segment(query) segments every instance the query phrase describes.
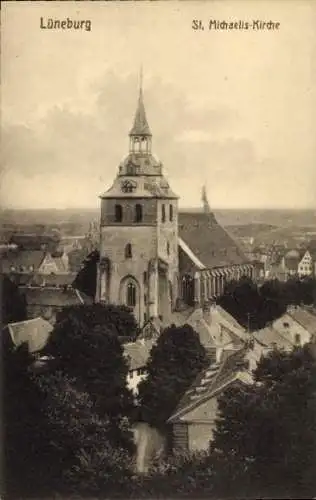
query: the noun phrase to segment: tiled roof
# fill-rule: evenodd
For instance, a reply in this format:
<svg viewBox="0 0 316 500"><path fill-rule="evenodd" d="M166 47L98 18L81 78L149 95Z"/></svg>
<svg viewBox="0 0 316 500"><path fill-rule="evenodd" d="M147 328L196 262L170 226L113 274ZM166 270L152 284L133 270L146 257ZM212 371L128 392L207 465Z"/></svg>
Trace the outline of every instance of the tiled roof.
<svg viewBox="0 0 316 500"><path fill-rule="evenodd" d="M293 345L287 338L281 335L278 331L271 327L266 327L262 329L254 332L253 331L252 335L256 341L263 345L267 347L273 348L274 347L280 349L292 349Z"/></svg>
<svg viewBox="0 0 316 500"><path fill-rule="evenodd" d="M226 358L221 364L212 364L200 373L192 385L183 397L173 415L169 418L168 423L173 423L179 419L182 419L188 411L190 411L217 394L227 387L231 383L239 379L249 383L252 379L251 374L247 372L247 366L245 357L248 351L247 347L228 354ZM244 371L245 377L241 376Z"/></svg>
<svg viewBox="0 0 316 500"><path fill-rule="evenodd" d="M36 274L31 275L26 283L31 286L40 286L61 287L65 285L72 285L77 275L76 273L72 273L50 274Z"/></svg>
<svg viewBox="0 0 316 500"><path fill-rule="evenodd" d="M247 259L239 248L237 244L232 238L218 223L213 213L195 212L179 212L179 236L190 249L199 261L207 268L228 266L246 263Z"/></svg>
<svg viewBox="0 0 316 500"><path fill-rule="evenodd" d="M29 272L32 268L35 272L39 268L45 257L45 252L41 250L22 250L20 251L15 251L9 252L1 257L1 264L2 272L9 273L13 269L18 272L22 271Z"/></svg>
<svg viewBox="0 0 316 500"><path fill-rule="evenodd" d="M123 344L124 355L128 360L130 370L134 370L145 367L149 358L151 348L153 344L149 341L138 341L134 342Z"/></svg>
<svg viewBox="0 0 316 500"><path fill-rule="evenodd" d="M44 348L50 335L53 328L51 324L42 318L36 318L20 322L7 324L7 328L10 334L12 340L15 346L19 346L24 343L27 343L29 351L32 353L37 352Z"/></svg>
<svg viewBox="0 0 316 500"><path fill-rule="evenodd" d="M288 311L289 316L290 316L298 323L304 328L312 335L316 335L316 316L313 314L299 307L296 308L290 311Z"/></svg>
<svg viewBox="0 0 316 500"><path fill-rule="evenodd" d="M91 303L92 299L87 297L83 293L71 288L67 289L58 288L40 287L19 287L19 289L24 296L25 296L27 305L34 305L47 306L62 307L76 305L80 305L84 303Z"/></svg>

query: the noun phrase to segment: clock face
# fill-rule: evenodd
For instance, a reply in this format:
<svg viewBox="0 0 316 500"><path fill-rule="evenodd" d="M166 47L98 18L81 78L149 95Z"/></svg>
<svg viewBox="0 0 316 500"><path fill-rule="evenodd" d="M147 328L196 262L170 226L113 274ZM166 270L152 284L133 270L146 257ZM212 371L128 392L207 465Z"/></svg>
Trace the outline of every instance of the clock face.
<svg viewBox="0 0 316 500"><path fill-rule="evenodd" d="M121 188L122 192L129 193L134 192L137 187L136 181L126 180L121 183Z"/></svg>

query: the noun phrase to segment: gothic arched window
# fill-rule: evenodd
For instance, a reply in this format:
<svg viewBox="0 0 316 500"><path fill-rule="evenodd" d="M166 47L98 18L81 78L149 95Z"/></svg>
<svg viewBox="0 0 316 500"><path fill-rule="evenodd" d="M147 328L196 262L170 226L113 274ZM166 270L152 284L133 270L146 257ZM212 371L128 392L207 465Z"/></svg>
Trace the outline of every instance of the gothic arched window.
<svg viewBox="0 0 316 500"><path fill-rule="evenodd" d="M122 206L118 204L116 204L115 207L115 222L122 222L123 214Z"/></svg>
<svg viewBox="0 0 316 500"><path fill-rule="evenodd" d="M162 204L162 222L165 222L166 218L166 215L165 206L166 205Z"/></svg>
<svg viewBox="0 0 316 500"><path fill-rule="evenodd" d="M136 303L136 287L134 283L130 282L127 284L126 295L126 302L127 306L131 307L135 307Z"/></svg>
<svg viewBox="0 0 316 500"><path fill-rule="evenodd" d="M143 218L143 214L142 205L138 204L136 204L135 207L135 222L141 222Z"/></svg>
<svg viewBox="0 0 316 500"><path fill-rule="evenodd" d="M129 242L125 247L125 257L126 259L131 258L132 258L132 246Z"/></svg>
<svg viewBox="0 0 316 500"><path fill-rule="evenodd" d="M173 206L171 203L169 206L169 220L172 221L173 221Z"/></svg>

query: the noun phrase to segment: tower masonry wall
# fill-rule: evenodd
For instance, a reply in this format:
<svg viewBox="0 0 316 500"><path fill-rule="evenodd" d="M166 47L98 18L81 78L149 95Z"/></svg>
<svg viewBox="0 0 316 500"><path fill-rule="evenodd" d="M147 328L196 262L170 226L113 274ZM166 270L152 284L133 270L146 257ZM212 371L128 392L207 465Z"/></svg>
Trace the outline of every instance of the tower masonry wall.
<svg viewBox="0 0 316 500"><path fill-rule="evenodd" d="M142 298L144 294L144 272L148 273L148 267L149 261L157 256L157 227L143 226L138 225L137 227L119 226L115 228L112 226L101 227L101 240L100 257L109 257L111 264L111 270L110 301L117 303L120 301L120 284L122 279L129 275L134 277L138 282L140 286L140 297ZM130 242L132 250L132 258L125 258L125 247Z"/></svg>

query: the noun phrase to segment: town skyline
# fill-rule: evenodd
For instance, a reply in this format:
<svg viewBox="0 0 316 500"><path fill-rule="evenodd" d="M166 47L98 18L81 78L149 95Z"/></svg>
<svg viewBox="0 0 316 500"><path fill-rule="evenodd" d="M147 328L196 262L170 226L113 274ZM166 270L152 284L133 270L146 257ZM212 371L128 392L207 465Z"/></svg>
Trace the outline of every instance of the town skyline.
<svg viewBox="0 0 316 500"><path fill-rule="evenodd" d="M311 63L314 40L312 11L306 1L287 12L278 2L269 9L269 16L281 23L278 32L261 33L227 32L198 33L191 29L192 19L210 17L209 8L201 4L160 4L158 9L147 4L134 6L106 5L95 6L59 3L58 7L46 4L40 10L26 2L28 9L22 5L6 4L3 14L3 38L2 65L3 69L2 110L4 161L1 184L2 208L98 208L100 194L110 187L117 173L119 162L128 154L128 135L136 109L140 64L144 69L143 89L147 118L153 134L153 151L162 162L171 187L180 197L180 208L201 206L201 187L206 184L209 203L213 209L314 209L316 205L315 182L315 115L312 111L315 94L315 68ZM39 16L59 18L76 17L91 20L91 31L74 33L40 31ZM259 18L265 15L262 3L250 7L248 2L226 7L215 2L212 16L219 18Z"/></svg>

